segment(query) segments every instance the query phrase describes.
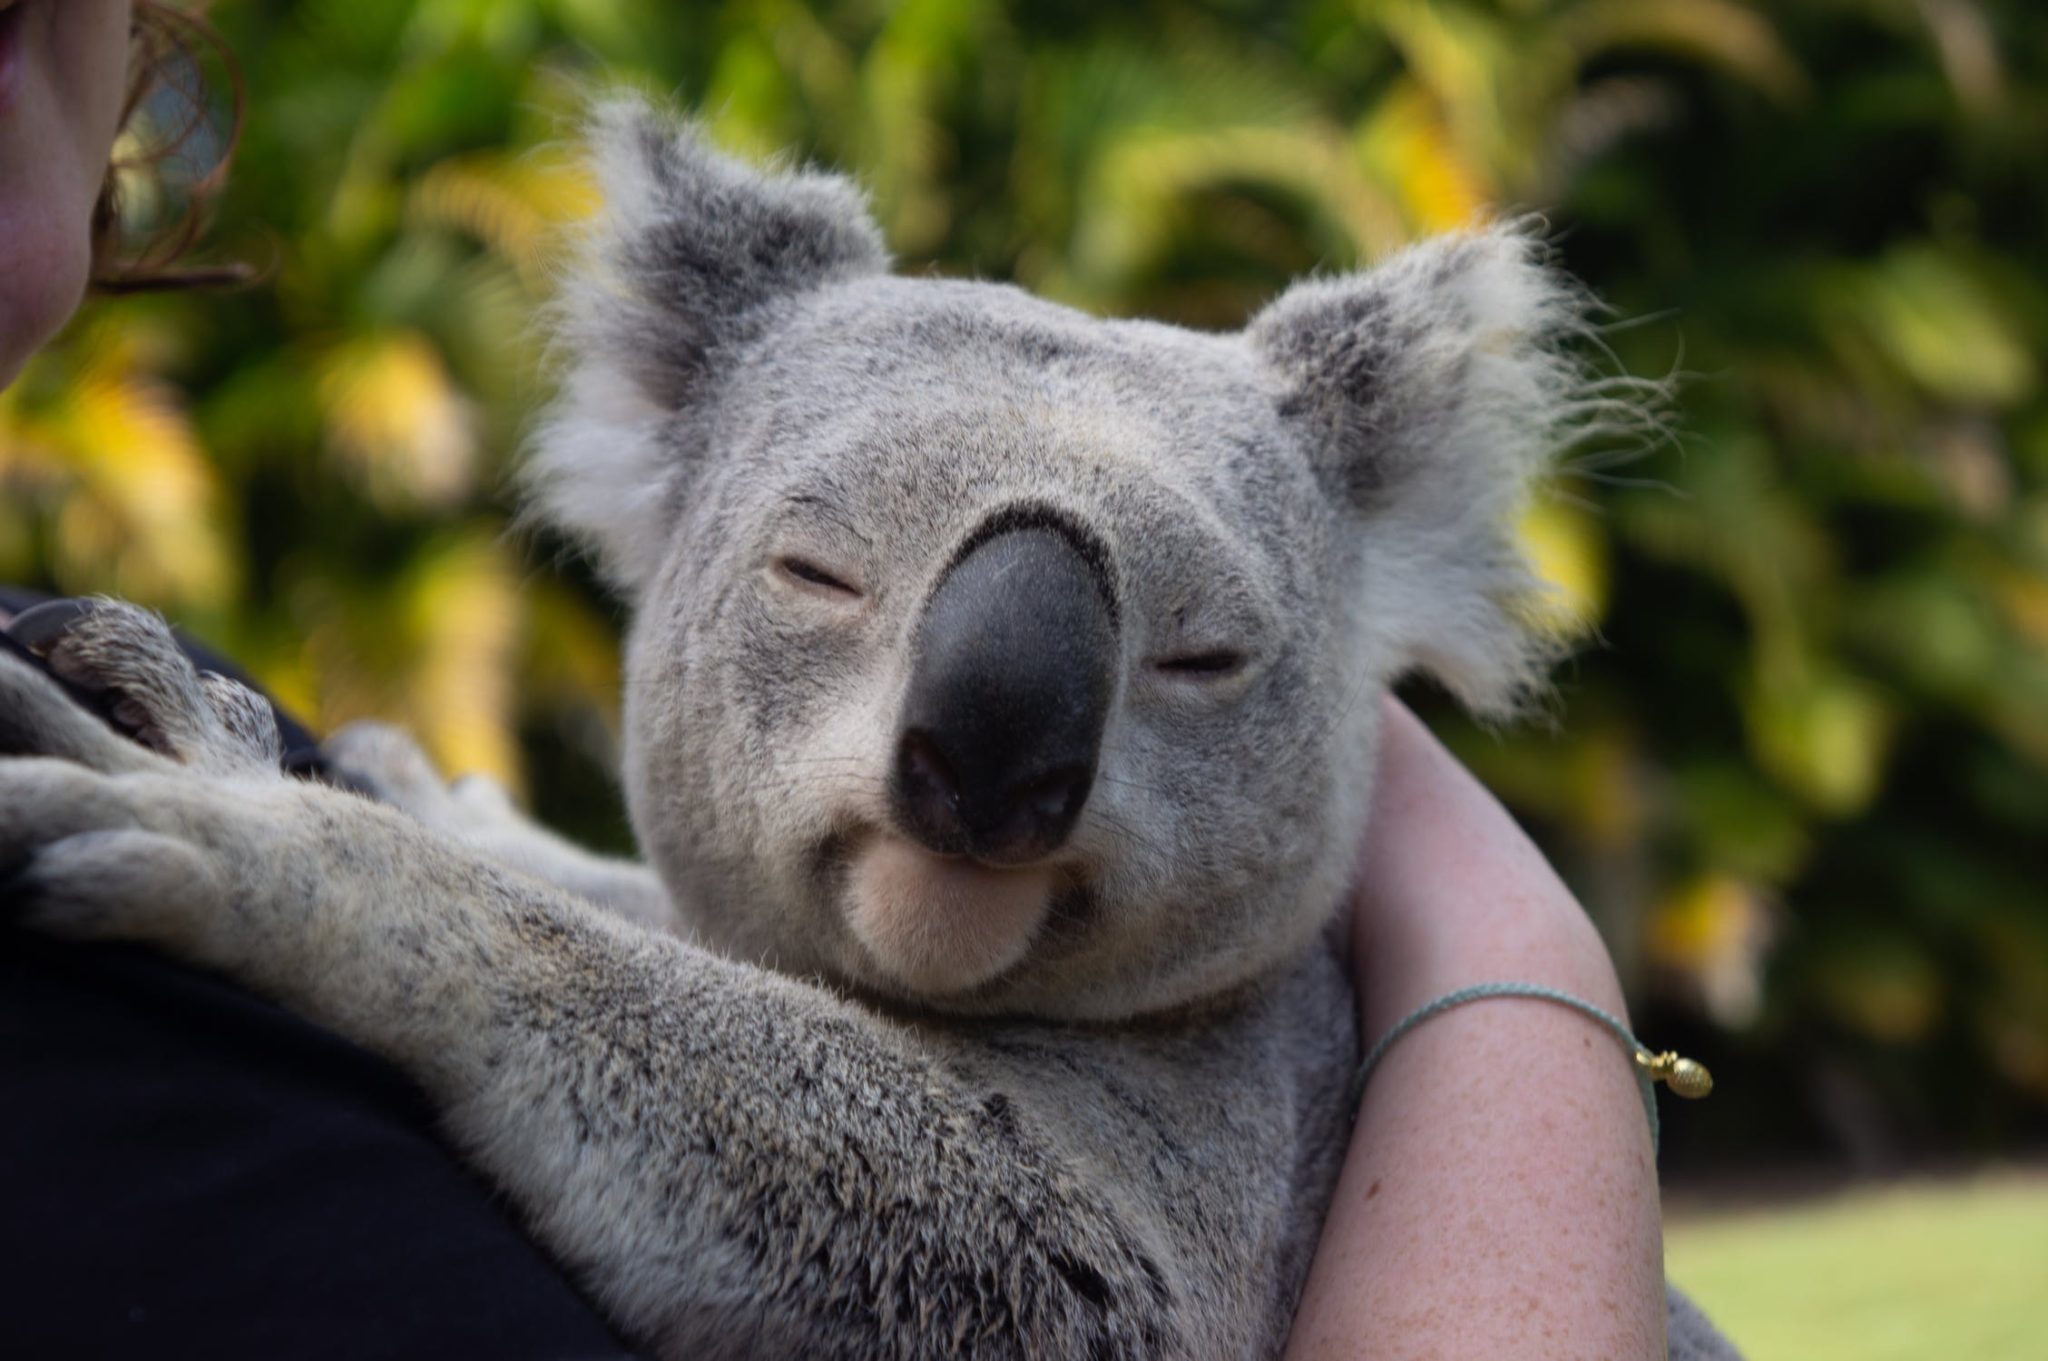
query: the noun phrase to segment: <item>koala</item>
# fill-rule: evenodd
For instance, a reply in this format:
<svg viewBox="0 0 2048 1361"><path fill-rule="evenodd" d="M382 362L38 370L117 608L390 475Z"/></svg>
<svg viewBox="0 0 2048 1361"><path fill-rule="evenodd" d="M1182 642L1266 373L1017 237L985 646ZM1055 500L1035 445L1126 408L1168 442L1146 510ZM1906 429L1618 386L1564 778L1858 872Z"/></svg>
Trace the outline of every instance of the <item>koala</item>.
<svg viewBox="0 0 2048 1361"><path fill-rule="evenodd" d="M622 781L645 865L599 859L534 827L486 785L448 787L391 729L344 730L328 755L380 798L283 776L246 691L193 671L153 615L103 604L51 649L57 678L110 696L140 742L117 736L36 669L0 654L0 858L11 913L64 938L138 941L231 976L398 1064L425 1089L454 1144L636 1344L669 1357L1265 1358L1282 1347L1348 1138L1359 1039L1338 922L1373 784L1381 689L1421 669L1483 715L1512 711L1546 661L1511 520L1549 456L1608 400L1566 355L1586 308L1525 229L1493 228L1431 242L1365 272L1298 283L1234 335L1088 317L1004 285L895 275L858 192L839 177L740 165L658 110L617 102L592 122L606 210L567 280L556 324L565 375L530 459L535 513L588 546L629 605ZM1722 1355L1695 1314L1673 1297L1679 1355Z"/></svg>

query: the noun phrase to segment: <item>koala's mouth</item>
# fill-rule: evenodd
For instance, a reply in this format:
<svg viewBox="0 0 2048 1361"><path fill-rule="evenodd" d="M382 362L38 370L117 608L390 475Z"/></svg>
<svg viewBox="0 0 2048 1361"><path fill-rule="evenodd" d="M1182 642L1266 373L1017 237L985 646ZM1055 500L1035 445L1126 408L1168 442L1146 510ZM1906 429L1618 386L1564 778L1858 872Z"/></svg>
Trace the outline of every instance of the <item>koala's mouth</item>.
<svg viewBox="0 0 2048 1361"><path fill-rule="evenodd" d="M941 996L967 992L1003 974L1024 958L1067 896L1063 878L1052 866L994 867L961 857L941 857L893 833L876 833L843 848L845 870L837 895L847 928L871 963L892 981L915 994Z"/></svg>

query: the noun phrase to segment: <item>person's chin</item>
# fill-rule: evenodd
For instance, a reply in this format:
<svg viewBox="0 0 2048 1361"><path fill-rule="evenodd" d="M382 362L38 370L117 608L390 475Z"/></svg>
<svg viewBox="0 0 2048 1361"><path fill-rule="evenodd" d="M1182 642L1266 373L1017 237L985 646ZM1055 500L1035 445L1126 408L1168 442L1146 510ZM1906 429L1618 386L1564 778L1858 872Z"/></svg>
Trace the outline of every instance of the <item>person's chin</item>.
<svg viewBox="0 0 2048 1361"><path fill-rule="evenodd" d="M82 302L91 271L91 248L85 232L77 223L53 221L55 214L27 206L18 216L0 205L0 390L11 385L31 356L61 330Z"/></svg>
<svg viewBox="0 0 2048 1361"><path fill-rule="evenodd" d="M113 137L111 115L104 130L87 128L65 81L80 74L55 56L49 20L72 12L54 8L70 0L28 0L0 8L0 48L0 149L0 319L0 386L11 384L34 351L54 337L81 304L92 267L91 222Z"/></svg>

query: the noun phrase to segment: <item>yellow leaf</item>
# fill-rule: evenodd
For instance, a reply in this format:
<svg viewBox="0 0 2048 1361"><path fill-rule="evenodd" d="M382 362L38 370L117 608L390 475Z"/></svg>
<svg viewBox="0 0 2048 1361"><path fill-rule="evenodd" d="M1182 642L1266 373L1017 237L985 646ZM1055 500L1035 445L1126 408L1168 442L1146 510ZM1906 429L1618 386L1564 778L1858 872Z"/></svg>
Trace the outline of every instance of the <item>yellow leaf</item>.
<svg viewBox="0 0 2048 1361"><path fill-rule="evenodd" d="M108 592L156 606L214 608L228 601L238 585L238 564L226 534L223 488L173 390L141 366L150 353L140 327L106 327L88 332L75 349L75 366L44 403L0 406L0 472L16 490L29 489L42 503L50 526L49 569L61 588L74 593Z"/></svg>
<svg viewBox="0 0 2048 1361"><path fill-rule="evenodd" d="M1527 508L1518 525L1518 539L1534 570L1546 589L1534 605L1531 622L1544 631L1568 639L1594 628L1605 613L1608 591L1607 545L1596 518L1589 512L1553 497L1537 499Z"/></svg>
<svg viewBox="0 0 2048 1361"><path fill-rule="evenodd" d="M1424 97L1473 164L1487 163L1501 169L1518 158L1515 137L1504 103L1521 84L1527 64L1548 65L1526 42L1518 48L1498 18L1464 6L1409 0L1380 0L1373 6L1375 17L1404 59L1409 78L1401 83Z"/></svg>
<svg viewBox="0 0 2048 1361"><path fill-rule="evenodd" d="M328 448L378 503L387 506L426 505L444 508L460 502L473 487L478 452L471 406L456 389L431 341L415 331L401 331L346 341L321 358L317 390L325 415Z"/></svg>
<svg viewBox="0 0 2048 1361"><path fill-rule="evenodd" d="M1417 84L1404 80L1381 102L1360 130L1360 150L1377 178L1395 187L1417 236L1469 227L1484 219L1496 192L1484 169L1459 148L1434 101Z"/></svg>
<svg viewBox="0 0 2048 1361"><path fill-rule="evenodd" d="M1558 30L1576 50L1581 64L1611 50L1631 48L1658 49L1719 66L1789 104L1808 90L1805 75L1768 21L1750 7L1725 0L1592 0L1574 6L1559 19Z"/></svg>
<svg viewBox="0 0 2048 1361"><path fill-rule="evenodd" d="M1851 816L1866 807L1877 792L1896 721L1890 707L1871 687L1844 675L1818 677L1809 674L1799 677L1785 675L1770 683L1753 683L1744 696L1744 714L1759 756L1765 766L1820 809L1837 816Z"/></svg>
<svg viewBox="0 0 2048 1361"><path fill-rule="evenodd" d="M516 744L514 679L524 615L515 569L495 532L481 530L456 540L430 557L414 576L402 605L404 627L417 646L404 686L407 721L447 774L475 773L487 774L517 789L523 778Z"/></svg>
<svg viewBox="0 0 2048 1361"><path fill-rule="evenodd" d="M1078 273L1089 280L1127 279L1160 250L1182 218L1186 204L1198 192L1234 181L1267 185L1293 195L1326 215L1352 238L1361 256L1372 257L1393 251L1410 239L1398 209L1336 129L1312 125L1300 127L1244 126L1188 132L1148 126L1121 133L1100 155L1075 233L1072 255ZM1072 286L1053 281L1052 287L1085 303L1088 299Z"/></svg>
<svg viewBox="0 0 2048 1361"><path fill-rule="evenodd" d="M561 238L560 228L595 213L600 198L594 182L578 162L559 152L535 151L517 155L496 152L479 152L447 158L428 169L408 191L407 214L414 222L445 226L466 232L509 261L532 292L544 293L551 250Z"/></svg>
<svg viewBox="0 0 2048 1361"><path fill-rule="evenodd" d="M1897 248L1876 266L1853 276L1848 297L1861 327L1911 379L1935 396L1960 403L2006 406L2024 401L2037 390L2039 371L2019 324L2012 315L2012 303L1958 261L1936 248Z"/></svg>
<svg viewBox="0 0 2048 1361"><path fill-rule="evenodd" d="M1729 1025L1742 1025L1753 1019L1761 1003L1760 963L1771 934L1768 916L1757 894L1741 881L1725 875L1708 874L1681 886L1653 910L1644 940L1645 955L1655 965L1691 980L1716 1018Z"/></svg>

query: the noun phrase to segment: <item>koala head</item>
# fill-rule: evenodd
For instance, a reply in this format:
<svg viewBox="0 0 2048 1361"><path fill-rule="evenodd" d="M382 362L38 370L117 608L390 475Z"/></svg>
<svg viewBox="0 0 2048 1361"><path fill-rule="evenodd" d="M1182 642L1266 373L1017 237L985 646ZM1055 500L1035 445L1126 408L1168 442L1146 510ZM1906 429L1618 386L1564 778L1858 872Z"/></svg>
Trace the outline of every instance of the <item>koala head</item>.
<svg viewBox="0 0 2048 1361"><path fill-rule="evenodd" d="M1363 273L1299 283L1234 335L1092 318L997 284L895 276L857 191L826 174L752 169L717 154L690 127L623 103L601 110L591 139L607 206L564 290L564 386L536 441L530 480L540 513L586 543L633 607L626 680L625 786L637 836L709 946L790 972L943 1010L1108 1018L1173 1007L1234 987L1291 959L1331 919L1349 881L1374 769L1380 690L1405 671L1426 669L1476 710L1504 712L1541 671L1540 643L1524 625L1532 583L1511 532L1533 474L1589 398L1557 344L1582 326L1578 294L1544 268L1528 234L1504 228L1437 240Z"/></svg>

